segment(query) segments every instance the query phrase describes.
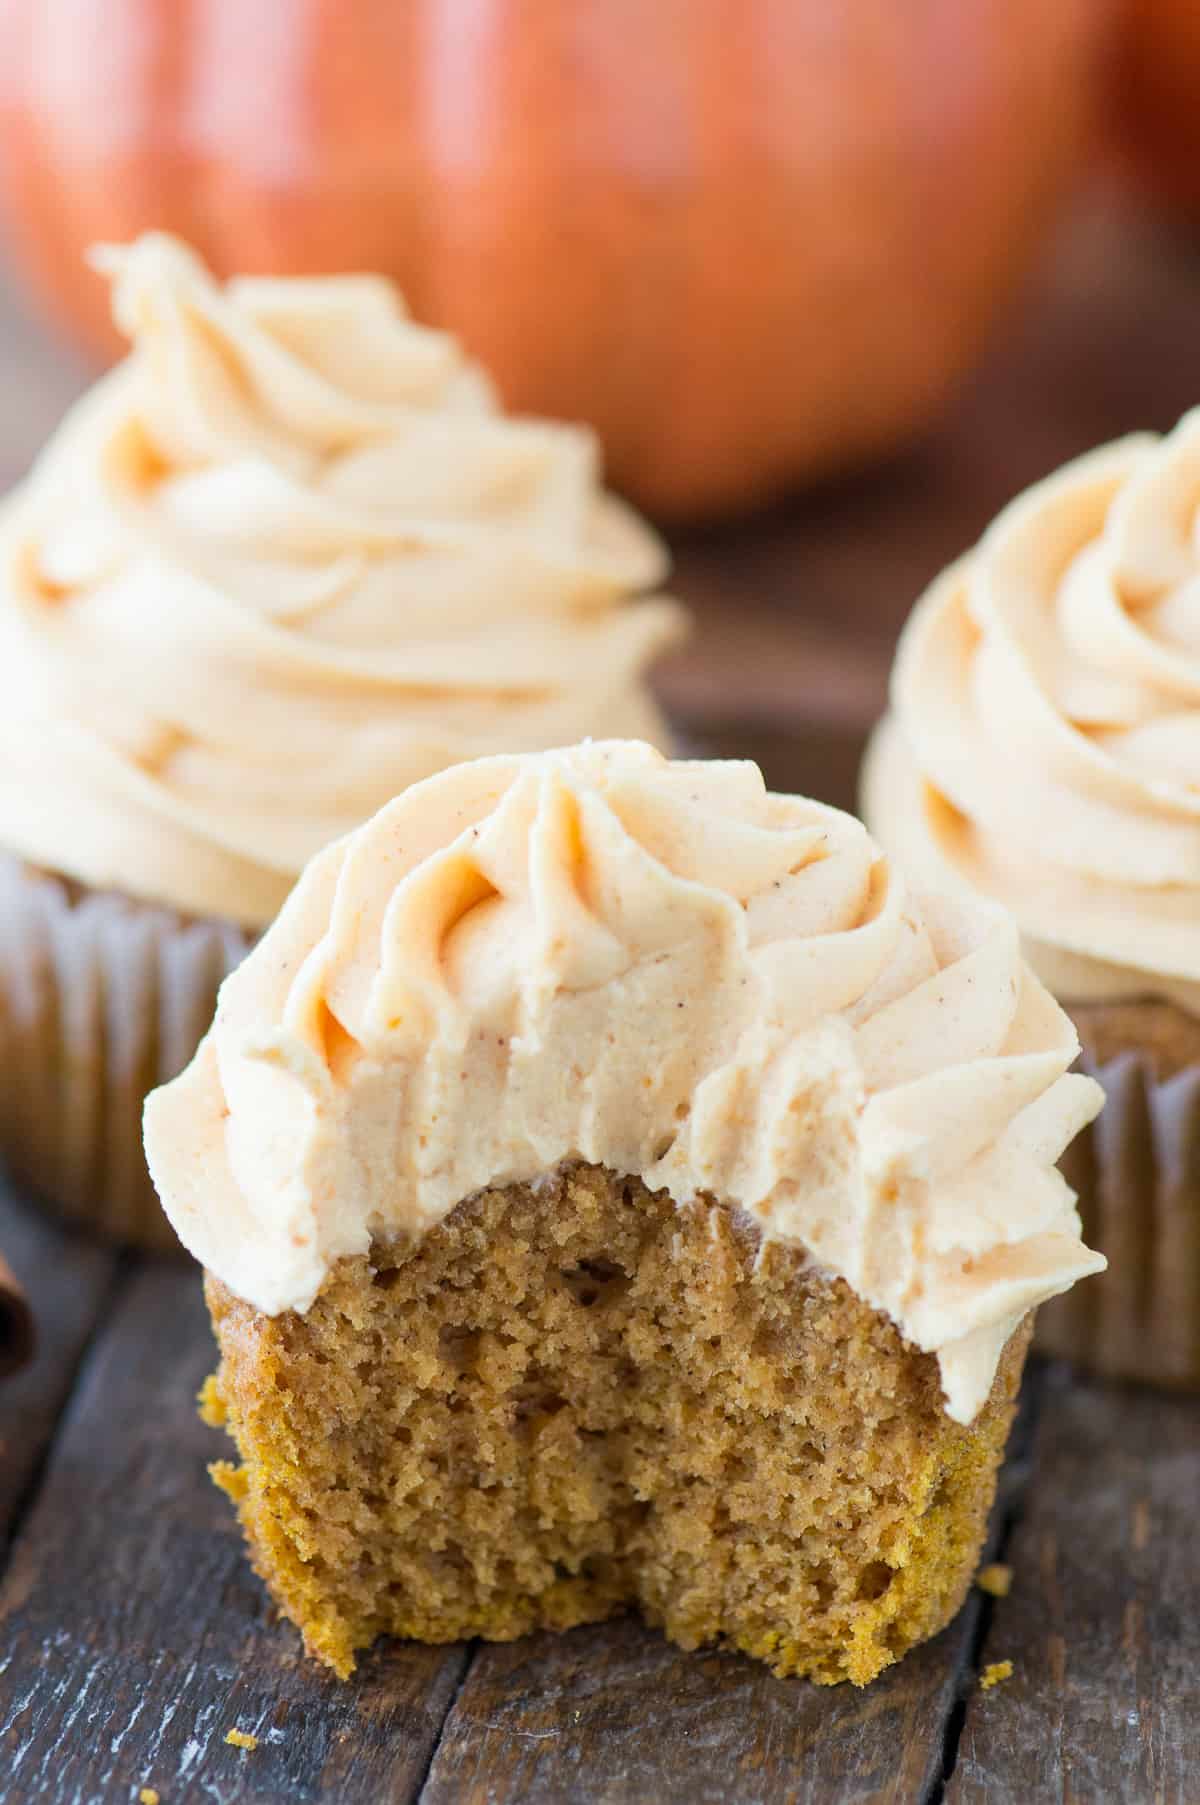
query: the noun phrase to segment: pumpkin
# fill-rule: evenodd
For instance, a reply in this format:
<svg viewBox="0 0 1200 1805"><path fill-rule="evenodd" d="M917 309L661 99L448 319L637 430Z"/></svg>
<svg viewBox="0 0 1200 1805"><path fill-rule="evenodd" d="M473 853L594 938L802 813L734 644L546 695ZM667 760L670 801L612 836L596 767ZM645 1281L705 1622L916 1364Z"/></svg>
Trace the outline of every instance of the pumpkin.
<svg viewBox="0 0 1200 1805"><path fill-rule="evenodd" d="M114 350L102 287L82 264L87 244L162 225L186 236L220 272L378 269L396 278L417 317L455 330L494 373L509 405L595 424L617 484L663 515L730 509L886 448L922 426L969 364L996 309L1027 267L1071 168L1090 104L1109 0L416 0L0 0L0 175L11 242L50 308L97 350Z"/></svg>
<svg viewBox="0 0 1200 1805"><path fill-rule="evenodd" d="M1200 217L1200 7L1195 0L1127 0L1122 33L1115 62L1115 141L1128 166L1145 185L1182 210Z"/></svg>

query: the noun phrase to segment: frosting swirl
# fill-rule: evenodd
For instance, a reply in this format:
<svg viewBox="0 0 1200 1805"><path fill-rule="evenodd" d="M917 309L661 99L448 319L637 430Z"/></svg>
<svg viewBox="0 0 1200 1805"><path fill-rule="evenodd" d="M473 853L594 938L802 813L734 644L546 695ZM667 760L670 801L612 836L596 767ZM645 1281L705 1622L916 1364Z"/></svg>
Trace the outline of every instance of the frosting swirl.
<svg viewBox="0 0 1200 1805"><path fill-rule="evenodd" d="M892 681L892 715L873 743L864 778L865 813L874 833L926 883L970 888L1006 903L1018 917L1032 963L1057 995L1076 1001L1160 994L1200 1014L1200 411L1165 437L1133 436L1072 463L1009 505L970 555L938 580L918 605L902 637Z"/></svg>
<svg viewBox="0 0 1200 1805"><path fill-rule="evenodd" d="M596 443L586 430L504 416L486 378L447 336L414 326L388 283L368 276L216 283L183 244L155 234L96 259L114 278L114 311L133 353L70 413L28 480L0 512L0 841L32 862L184 910L260 926L272 917L307 858L413 781L481 752L534 750L613 730L662 739L665 730L642 680L648 662L683 631L683 610L663 597L628 604L663 576L663 547L630 510L598 488Z"/></svg>
<svg viewBox="0 0 1200 1805"><path fill-rule="evenodd" d="M489 1182L529 1181L568 1158L604 1164L685 1201L704 1191L750 1212L768 1235L798 1244L940 1360L949 1413L968 1421L987 1395L1003 1343L1027 1310L1105 1263L1082 1245L1073 1197L1053 1162L1098 1106L1098 1086L1068 1071L1078 1047L1070 1022L1021 962L1014 923L993 905L915 901L857 821L816 803L769 793L752 763L669 762L645 744L616 742L467 764L417 785L311 864L274 926L224 986L214 1025L189 1069L146 1104L146 1152L167 1213L184 1243L234 1291L262 1311L307 1310L335 1260L368 1250L373 1236L424 1231Z"/></svg>

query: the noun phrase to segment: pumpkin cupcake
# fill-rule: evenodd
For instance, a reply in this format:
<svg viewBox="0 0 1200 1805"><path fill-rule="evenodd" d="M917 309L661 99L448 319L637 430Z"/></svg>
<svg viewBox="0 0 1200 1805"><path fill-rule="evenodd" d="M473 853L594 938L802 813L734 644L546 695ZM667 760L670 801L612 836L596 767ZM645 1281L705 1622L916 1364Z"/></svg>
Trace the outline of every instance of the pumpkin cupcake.
<svg viewBox="0 0 1200 1805"><path fill-rule="evenodd" d="M277 921L224 988L214 1024L191 1067L146 1104L146 1150L170 1220L203 1265L222 1360L204 1411L230 1428L242 1461L215 1474L236 1501L256 1567L313 1652L343 1675L376 1635L504 1639L635 1609L685 1647L724 1641L791 1673L864 1682L948 1620L971 1583L1035 1307L1104 1263L1082 1244L1072 1194L1053 1162L1101 1100L1091 1080L1068 1071L1078 1049L1071 1023L1021 962L1015 924L996 906L913 896L855 820L815 803L768 793L753 764L673 762L627 741L464 765L417 785L311 864Z"/></svg>
<svg viewBox="0 0 1200 1805"><path fill-rule="evenodd" d="M1133 436L1072 463L1003 511L973 552L931 586L903 633L893 676L891 714L873 738L864 773L864 813L872 831L919 881L1002 901L1017 915L1031 965L1067 1008L1081 1036L1081 1065L1105 1087L1108 1107L1068 1158L1087 1237L1110 1258L1107 1276L1045 1312L1039 1331L1045 1346L1113 1375L1194 1386L1200 1384L1200 558L1200 419L1197 412L1165 437Z"/></svg>
<svg viewBox="0 0 1200 1805"><path fill-rule="evenodd" d="M635 516L598 486L596 445L585 430L506 417L485 377L447 336L414 326L388 283L366 276L216 283L183 244L157 235L96 257L112 278L114 314L133 351L76 407L0 516L0 1147L22 1181L113 1237L170 1241L147 1178L139 1135L143 1096L188 1060L210 1018L218 984L273 916L309 856L412 782L478 753L554 746L597 731L664 736L643 676L651 659L681 633L682 611L663 598L636 601L663 576L662 546Z"/></svg>

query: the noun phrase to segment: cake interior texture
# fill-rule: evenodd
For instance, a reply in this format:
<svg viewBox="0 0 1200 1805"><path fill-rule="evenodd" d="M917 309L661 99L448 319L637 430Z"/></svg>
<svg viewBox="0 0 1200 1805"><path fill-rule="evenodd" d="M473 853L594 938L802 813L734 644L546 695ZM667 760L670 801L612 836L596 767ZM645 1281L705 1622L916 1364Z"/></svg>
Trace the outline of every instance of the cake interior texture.
<svg viewBox="0 0 1200 1805"><path fill-rule="evenodd" d="M346 1676L360 1651L383 1633L441 1643L471 1636L506 1641L538 1627L565 1628L633 1609L685 1649L718 1642L766 1660L778 1674L865 1683L954 1614L975 1569L1028 1339L1028 1324L1010 1338L989 1400L970 1427L945 1415L936 1359L905 1342L892 1322L810 1266L801 1250L761 1239L750 1217L708 1199L686 1206L606 1169L579 1164L471 1197L424 1237L339 1262L309 1312L264 1316L207 1279L222 1365L203 1393L205 1416L231 1430L242 1459L213 1469L236 1502L256 1567L312 1653Z"/></svg>

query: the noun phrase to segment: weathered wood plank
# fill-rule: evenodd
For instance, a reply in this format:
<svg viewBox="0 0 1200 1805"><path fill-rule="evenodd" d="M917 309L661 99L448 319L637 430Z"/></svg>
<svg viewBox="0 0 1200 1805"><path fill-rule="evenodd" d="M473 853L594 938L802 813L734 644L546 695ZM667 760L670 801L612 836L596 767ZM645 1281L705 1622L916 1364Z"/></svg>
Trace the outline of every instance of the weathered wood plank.
<svg viewBox="0 0 1200 1805"><path fill-rule="evenodd" d="M64 1229L34 1205L17 1197L4 1180L0 1180L0 1247L29 1296L38 1329L35 1358L25 1370L0 1383L0 1545L4 1541L44 1457L87 1342L109 1298L119 1256Z"/></svg>
<svg viewBox="0 0 1200 1805"><path fill-rule="evenodd" d="M951 1628L863 1692L774 1679L762 1665L739 1656L708 1652L685 1654L633 1621L479 1648L448 1718L420 1805L548 1805L584 1797L597 1805L728 1805L867 1805L867 1801L911 1805L927 1796L941 1772L943 1735L972 1639L974 1600Z"/></svg>
<svg viewBox="0 0 1200 1805"><path fill-rule="evenodd" d="M1035 1440L1036 1479L1010 1549L1015 1581L1009 1598L997 1602L980 1660L1013 1660L1013 1678L970 1699L946 1805L1024 1805L1045 1799L1077 1804L1192 1805L1200 1795L1200 1578L1196 1521L1200 1490L1200 1401L1076 1381L1053 1369Z"/></svg>
<svg viewBox="0 0 1200 1805"><path fill-rule="evenodd" d="M41 1491L16 1544L0 1600L0 1768L6 1805L53 1799L61 1805L134 1798L142 1785L156 1788L166 1805L203 1797L231 1805L287 1799L290 1805L372 1805L409 1800L419 1786L466 1657L464 1651L396 1645L367 1658L354 1682L343 1686L302 1657L295 1631L274 1617L246 1564L229 1507L207 1480L205 1461L225 1451L224 1440L197 1422L192 1400L213 1356L195 1272L162 1264L138 1271L96 1344L62 1426ZM261 1739L253 1754L224 1744L231 1726Z"/></svg>

